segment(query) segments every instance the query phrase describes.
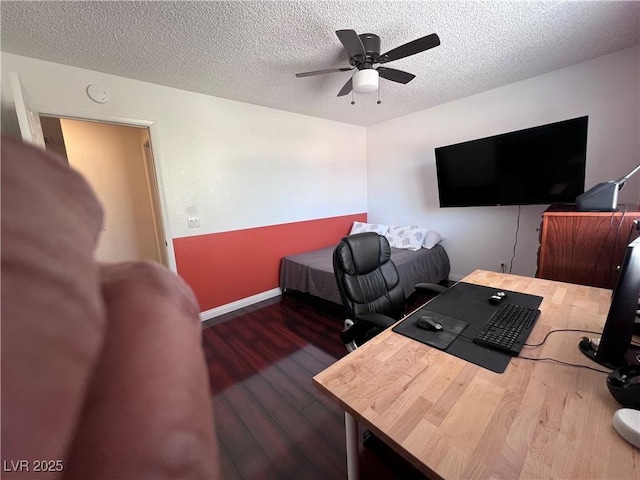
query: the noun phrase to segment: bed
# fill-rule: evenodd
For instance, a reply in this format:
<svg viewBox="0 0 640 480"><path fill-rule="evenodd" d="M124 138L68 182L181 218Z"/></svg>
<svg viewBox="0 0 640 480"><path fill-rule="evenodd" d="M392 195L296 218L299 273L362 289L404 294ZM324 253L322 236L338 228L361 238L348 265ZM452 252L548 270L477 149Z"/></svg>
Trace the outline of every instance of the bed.
<svg viewBox="0 0 640 480"><path fill-rule="evenodd" d="M334 274L332 257L334 246L285 257L281 261L280 276L280 286L283 292L294 290L310 294L338 304L342 304ZM432 283L438 283L448 279L450 268L450 263L446 251L439 243L430 249L424 248L414 251L405 249L391 248L391 257L397 268L400 279L400 283L407 298L414 292L414 285L421 282Z"/></svg>

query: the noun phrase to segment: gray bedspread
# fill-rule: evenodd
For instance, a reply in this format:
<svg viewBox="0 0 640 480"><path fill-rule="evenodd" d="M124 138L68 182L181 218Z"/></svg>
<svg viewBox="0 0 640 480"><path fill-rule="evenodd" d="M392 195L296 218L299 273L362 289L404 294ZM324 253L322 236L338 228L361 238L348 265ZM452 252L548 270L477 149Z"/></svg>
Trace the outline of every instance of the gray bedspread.
<svg viewBox="0 0 640 480"><path fill-rule="evenodd" d="M284 257L281 262L280 275L280 286L283 291L290 289L311 294L338 304L342 303L336 282L333 269L332 258L334 247L327 247L322 249ZM439 244L430 249L421 248L417 251L392 248L391 257L397 268L400 278L400 283L407 297L414 292L414 285L421 282L436 283L448 279L450 268L449 258L444 248Z"/></svg>

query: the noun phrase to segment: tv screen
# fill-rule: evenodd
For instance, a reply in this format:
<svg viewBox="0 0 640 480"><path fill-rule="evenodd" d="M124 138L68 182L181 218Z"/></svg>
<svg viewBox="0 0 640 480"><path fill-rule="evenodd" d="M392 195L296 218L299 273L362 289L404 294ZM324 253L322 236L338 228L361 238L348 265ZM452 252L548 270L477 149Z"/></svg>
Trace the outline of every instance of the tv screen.
<svg viewBox="0 0 640 480"><path fill-rule="evenodd" d="M577 118L494 136L436 148L435 153L440 207L448 207L549 204L574 204L577 196L584 192L588 116Z"/></svg>

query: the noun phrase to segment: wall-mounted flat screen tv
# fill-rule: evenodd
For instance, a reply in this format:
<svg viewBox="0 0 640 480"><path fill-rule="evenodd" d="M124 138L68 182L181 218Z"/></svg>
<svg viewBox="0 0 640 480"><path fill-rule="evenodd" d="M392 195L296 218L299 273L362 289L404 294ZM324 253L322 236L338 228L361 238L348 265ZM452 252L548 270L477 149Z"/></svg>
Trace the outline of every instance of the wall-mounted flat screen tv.
<svg viewBox="0 0 640 480"><path fill-rule="evenodd" d="M588 116L577 118L437 148L435 152L440 207L554 204L574 204L577 196L584 193Z"/></svg>

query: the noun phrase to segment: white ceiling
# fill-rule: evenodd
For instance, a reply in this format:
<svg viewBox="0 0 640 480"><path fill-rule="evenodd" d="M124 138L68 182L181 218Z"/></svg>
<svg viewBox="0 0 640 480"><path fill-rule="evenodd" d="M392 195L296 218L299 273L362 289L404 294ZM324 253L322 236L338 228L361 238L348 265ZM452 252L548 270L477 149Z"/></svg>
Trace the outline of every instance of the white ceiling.
<svg viewBox="0 0 640 480"><path fill-rule="evenodd" d="M578 63L640 43L640 2L557 1L481 2L459 1L318 1L90 2L18 2L1 1L2 51L297 113L361 125L370 125ZM335 30L352 29L359 33L374 33L382 37L381 53L414 39L435 32L442 39L440 47L384 65L414 73L417 77L406 86L381 79L379 106L376 94L355 95L356 105L351 105L351 96L335 97L352 71L297 79L295 73L350 65Z"/></svg>

